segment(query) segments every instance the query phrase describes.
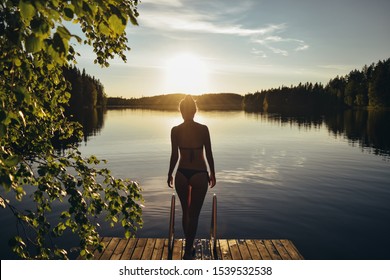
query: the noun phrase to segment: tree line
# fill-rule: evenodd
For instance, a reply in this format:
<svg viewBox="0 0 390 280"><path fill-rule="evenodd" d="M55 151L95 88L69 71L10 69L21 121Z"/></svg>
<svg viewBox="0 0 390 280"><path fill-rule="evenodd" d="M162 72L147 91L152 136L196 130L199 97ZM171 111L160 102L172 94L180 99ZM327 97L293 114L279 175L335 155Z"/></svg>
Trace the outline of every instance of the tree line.
<svg viewBox="0 0 390 280"><path fill-rule="evenodd" d="M107 107L122 107L141 108L156 109L173 110L177 109L180 102L185 96L185 94L169 94L165 95L161 95L127 99L122 97L109 97L107 100ZM238 94L230 93L216 93L214 94L205 94L193 97L196 101L198 108L202 110L242 110L242 104L243 96Z"/></svg>
<svg viewBox="0 0 390 280"><path fill-rule="evenodd" d="M250 111L294 109L306 109L310 108L314 110L328 110L332 108L349 107L371 107L375 108L390 107L390 59L364 66L361 70L354 70L345 76L338 76L328 82L325 86L320 83L308 83L295 86L286 87L286 86L249 93L244 98L243 105L244 109Z"/></svg>
<svg viewBox="0 0 390 280"><path fill-rule="evenodd" d="M105 93L103 84L99 80L92 76L86 74L85 69L81 72L75 65L68 67L63 67L63 74L65 78L70 84L69 91L71 95L68 104L68 108L72 111L79 111L79 109L100 107L105 108L107 101L107 96Z"/></svg>

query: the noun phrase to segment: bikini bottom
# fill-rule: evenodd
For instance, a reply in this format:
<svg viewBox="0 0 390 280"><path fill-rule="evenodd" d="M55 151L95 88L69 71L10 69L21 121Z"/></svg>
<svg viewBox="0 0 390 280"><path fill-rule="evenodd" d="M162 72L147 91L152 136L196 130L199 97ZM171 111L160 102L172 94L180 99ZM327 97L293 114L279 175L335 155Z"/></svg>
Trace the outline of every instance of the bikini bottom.
<svg viewBox="0 0 390 280"><path fill-rule="evenodd" d="M184 175L187 179L189 181L192 177L193 176L196 174L201 173L206 173L208 177L208 172L205 170L185 169L187 168L178 168L177 171Z"/></svg>

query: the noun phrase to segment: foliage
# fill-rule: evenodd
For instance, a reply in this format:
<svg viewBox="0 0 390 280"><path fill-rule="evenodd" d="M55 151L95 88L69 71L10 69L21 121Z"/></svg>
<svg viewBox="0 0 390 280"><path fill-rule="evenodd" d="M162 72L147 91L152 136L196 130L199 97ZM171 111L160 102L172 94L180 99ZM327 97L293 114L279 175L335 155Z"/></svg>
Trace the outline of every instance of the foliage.
<svg viewBox="0 0 390 280"><path fill-rule="evenodd" d="M384 61L380 61L376 64L367 65L362 68L362 70L354 70L344 77L338 77L330 81L327 87L328 94L332 95L337 97L339 101L350 107L355 106L359 107L363 106L380 107L390 107L390 58Z"/></svg>
<svg viewBox="0 0 390 280"><path fill-rule="evenodd" d="M0 197L0 206L9 209L15 215L20 231L10 242L13 251L23 258L68 258L68 252L52 243L52 239L61 236L66 230L78 236L80 244L80 257L91 258L93 249L101 247L95 216L104 215L112 226L119 223L124 227L126 237L130 237L138 225L142 224L140 207L136 200L141 199L139 186L135 182L114 178L107 169L101 167L101 161L95 157L83 158L75 146L71 146L63 155L58 155L53 147L51 139L55 136L64 139L75 136L82 137L80 126L76 123L71 122L64 117L64 107L71 96L62 69L76 63L77 54L73 46L77 43L91 45L96 55L95 63L108 67L108 60L117 55L126 60L124 53L128 49L125 28L129 21L136 25L137 9L137 0L99 0L95 1L79 0L64 1L54 0L5 0L0 3L0 70L2 74L0 78L0 184L5 190ZM33 189L32 199L36 208L22 211L17 207L17 201L28 198L25 191ZM57 219L47 219L53 205L60 201L69 205L69 209L61 213ZM85 39L72 34L64 23L81 26Z"/></svg>
<svg viewBox="0 0 390 280"><path fill-rule="evenodd" d="M368 88L369 88L368 93L369 105L375 107L390 107L390 59L384 61L380 61L372 70L372 74L370 77Z"/></svg>
<svg viewBox="0 0 390 280"><path fill-rule="evenodd" d="M325 92L323 85L318 83L314 84L310 83L302 84L301 83L297 86L286 87L285 86L274 89L263 90L257 93L244 95L244 108L248 111L260 111L264 110L271 111L279 111L283 109L294 110L309 109L316 111L330 106L331 102Z"/></svg>
<svg viewBox="0 0 390 280"><path fill-rule="evenodd" d="M247 94L244 98L244 108L247 110L262 110L286 108L295 109L308 107L318 109L326 110L330 108L343 106L346 107L364 107L368 106L375 107L390 107L390 58L385 61L380 61L376 64L368 66L364 66L362 70L354 70L344 77L337 77L330 80L328 84L324 86L317 83L313 85L312 83L300 84L297 86L285 87L285 86L274 89L264 90L259 92Z"/></svg>
<svg viewBox="0 0 390 280"><path fill-rule="evenodd" d="M65 108L73 111L85 108L106 107L107 97L105 93L103 84L96 78L86 74L85 70L84 68L82 72L75 66L71 67L67 67L63 69L63 73L66 79L70 84L71 86L69 90L71 96L69 100L69 108Z"/></svg>

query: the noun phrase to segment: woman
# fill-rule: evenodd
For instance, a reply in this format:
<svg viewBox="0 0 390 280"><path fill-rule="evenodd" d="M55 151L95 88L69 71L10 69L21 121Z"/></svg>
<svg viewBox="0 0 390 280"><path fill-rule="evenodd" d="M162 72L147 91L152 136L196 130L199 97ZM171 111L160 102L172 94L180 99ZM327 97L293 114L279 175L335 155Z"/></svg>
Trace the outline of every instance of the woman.
<svg viewBox="0 0 390 280"><path fill-rule="evenodd" d="M167 183L169 187L173 188L173 181L181 203L183 214L182 225L186 240L185 251L183 259L192 259L195 253L193 244L197 229L199 216L208 187L214 187L216 183L214 164L208 127L198 123L193 120L195 114L197 110L195 102L191 96L187 95L180 103L180 109L184 122L181 124L172 128L171 133L171 141L172 149ZM174 181L173 177L173 171L179 159L179 163ZM210 173L206 170L208 165ZM203 155L205 150L206 159ZM180 152L180 161L179 158L179 150Z"/></svg>

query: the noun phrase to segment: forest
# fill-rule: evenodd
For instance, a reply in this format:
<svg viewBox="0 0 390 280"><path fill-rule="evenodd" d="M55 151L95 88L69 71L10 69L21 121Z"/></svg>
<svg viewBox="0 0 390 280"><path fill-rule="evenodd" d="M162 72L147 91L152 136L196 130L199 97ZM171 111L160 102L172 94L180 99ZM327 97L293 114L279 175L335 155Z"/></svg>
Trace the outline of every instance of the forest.
<svg viewBox="0 0 390 280"><path fill-rule="evenodd" d="M103 84L96 78L86 74L85 70L84 68L82 72L75 66L71 67L63 67L63 74L65 78L69 83L69 91L71 95L69 101L69 105L68 109L72 111L79 111L80 109L102 107L103 109L106 105L107 97L105 93Z"/></svg>
<svg viewBox="0 0 390 280"><path fill-rule="evenodd" d="M286 109L295 110L305 109L322 110L330 110L334 108L359 107L382 108L386 108L390 107L390 59L364 66L361 70L354 70L345 76L338 76L330 80L325 86L320 83L307 83L289 87L283 86L278 88L263 90L259 92L249 93L244 97L243 106L246 111L257 111L282 110Z"/></svg>
<svg viewBox="0 0 390 280"><path fill-rule="evenodd" d="M179 104L181 100L185 97L185 94L177 93L179 94L174 94L160 95L148 97L134 98L128 99L121 97L109 97L107 101L107 107L121 107L142 108L155 109L170 110L174 110L178 109ZM205 94L197 96L194 96L198 107L201 110L241 110L242 106L243 96L238 94L230 93L214 93L212 94Z"/></svg>

